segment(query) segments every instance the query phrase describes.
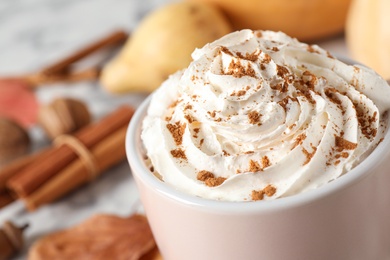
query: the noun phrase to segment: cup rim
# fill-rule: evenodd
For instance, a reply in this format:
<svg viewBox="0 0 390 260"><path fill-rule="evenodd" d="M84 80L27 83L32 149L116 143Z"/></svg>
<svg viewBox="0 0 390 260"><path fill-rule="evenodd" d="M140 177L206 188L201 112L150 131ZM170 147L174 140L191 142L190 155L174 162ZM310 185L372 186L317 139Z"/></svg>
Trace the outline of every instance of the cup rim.
<svg viewBox="0 0 390 260"><path fill-rule="evenodd" d="M132 170L132 174L135 175L150 188L165 197L189 206L205 210L217 212L227 212L233 214L241 214L247 212L271 212L309 204L313 202L339 192L373 174L373 170L385 160L385 156L380 156L388 153L385 148L390 146L390 120L388 120L387 129L383 141L373 150L369 156L347 173L330 182L315 189L301 193L268 201L224 201L208 199L195 196L176 189L172 186L164 183L154 176L146 166L138 148L141 143L140 133L141 135L142 122L152 97L151 93L142 103L137 109L132 119L129 124L126 135L126 150L127 158ZM353 64L349 58L338 58L346 63Z"/></svg>

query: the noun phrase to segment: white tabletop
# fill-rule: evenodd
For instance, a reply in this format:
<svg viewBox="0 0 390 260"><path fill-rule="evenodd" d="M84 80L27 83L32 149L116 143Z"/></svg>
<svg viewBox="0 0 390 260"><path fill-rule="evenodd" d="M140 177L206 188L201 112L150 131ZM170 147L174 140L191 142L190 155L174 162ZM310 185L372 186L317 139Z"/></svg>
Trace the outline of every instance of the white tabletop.
<svg viewBox="0 0 390 260"><path fill-rule="evenodd" d="M6 1L2 0L0 6L0 76L33 72L53 62L90 42L103 36L118 28L123 29L130 32L147 12L167 2L168 0L57 0L32 0ZM90 184L73 192L59 201L43 207L34 212L27 212L21 202L16 202L0 210L0 224L5 220L9 219L19 225L27 222L31 225L25 233L27 247L42 236L50 232L74 225L96 213L112 213L123 216L130 214L141 209L138 194L127 163L123 163L105 173L102 177ZM43 104L51 101L56 97L74 97L85 101L88 105L95 118L101 117L124 103L137 107L146 96L139 94L129 94L121 96L113 96L102 90L98 83L83 83L71 85L58 84L46 87L37 91L39 101ZM335 55L349 57L343 36L317 43ZM37 146L47 143L39 127L35 127L30 131ZM25 259L27 248L24 253L20 254L16 259Z"/></svg>

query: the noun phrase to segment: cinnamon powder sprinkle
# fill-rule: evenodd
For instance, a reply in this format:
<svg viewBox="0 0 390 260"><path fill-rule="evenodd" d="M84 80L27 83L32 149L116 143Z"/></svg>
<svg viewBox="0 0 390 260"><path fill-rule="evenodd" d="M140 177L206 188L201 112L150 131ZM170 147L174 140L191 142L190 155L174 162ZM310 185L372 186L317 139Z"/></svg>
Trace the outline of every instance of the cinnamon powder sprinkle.
<svg viewBox="0 0 390 260"><path fill-rule="evenodd" d="M315 48L311 45L308 45L307 47L307 51L311 53L315 53L320 54L320 52L314 49Z"/></svg>
<svg viewBox="0 0 390 260"><path fill-rule="evenodd" d="M233 56L233 54L227 47L223 46L221 46L220 51L221 51L229 55Z"/></svg>
<svg viewBox="0 0 390 260"><path fill-rule="evenodd" d="M266 64L270 63L271 59L271 58L266 52L264 55L264 59L261 61Z"/></svg>
<svg viewBox="0 0 390 260"><path fill-rule="evenodd" d="M185 153L186 152L179 148L177 149L175 149L170 151L172 156L175 158L187 160L187 158Z"/></svg>
<svg viewBox="0 0 390 260"><path fill-rule="evenodd" d="M341 148L341 150L353 150L357 148L357 143L354 143L347 140L339 136L335 136L335 143L336 147Z"/></svg>
<svg viewBox="0 0 390 260"><path fill-rule="evenodd" d="M251 124L256 124L260 123L260 121L262 114L261 114L256 111L252 111L248 113L248 117L250 125Z"/></svg>
<svg viewBox="0 0 390 260"><path fill-rule="evenodd" d="M212 117L214 118L216 115L216 111L208 111L207 114L208 114Z"/></svg>
<svg viewBox="0 0 390 260"><path fill-rule="evenodd" d="M205 183L207 186L212 187L218 186L222 184L226 179L227 178L221 177L215 177L214 174L208 171L204 170L201 171L197 173L197 180L199 180Z"/></svg>
<svg viewBox="0 0 390 260"><path fill-rule="evenodd" d="M239 60L236 63L233 59L229 65L228 72L227 71L226 75L232 75L233 77L240 78L244 76L255 77L256 75L255 71L254 70L249 64L245 67L243 66Z"/></svg>
<svg viewBox="0 0 390 260"><path fill-rule="evenodd" d="M283 78L283 77L289 73L288 69L285 67L280 65L276 65L277 75Z"/></svg>
<svg viewBox="0 0 390 260"><path fill-rule="evenodd" d="M276 192L276 188L275 187L271 185L267 185L263 190L266 196L267 195L269 197L273 196Z"/></svg>
<svg viewBox="0 0 390 260"><path fill-rule="evenodd" d="M278 102L279 105L283 108L286 113L287 111L287 105L289 101L290 97L288 96Z"/></svg>
<svg viewBox="0 0 390 260"><path fill-rule="evenodd" d="M255 51L252 53L247 53L244 55L240 52L238 52L236 53L239 58L250 61L254 62L257 61L260 53Z"/></svg>
<svg viewBox="0 0 390 260"><path fill-rule="evenodd" d="M306 161L302 164L304 165L308 164L311 160L314 155L315 155L317 148L312 146L313 150L312 154L311 152L310 154L306 149L302 147L302 151L305 155L306 157Z"/></svg>
<svg viewBox="0 0 390 260"><path fill-rule="evenodd" d="M181 145L182 143L183 136L186 125L184 122L184 124L180 124L180 122L176 122L175 124L167 124L167 128L170 132L171 133L174 140L176 144L177 145Z"/></svg>
<svg viewBox="0 0 390 260"><path fill-rule="evenodd" d="M251 197L253 201L263 200L264 196L264 192L261 190L259 191L253 190L251 194Z"/></svg>
<svg viewBox="0 0 390 260"><path fill-rule="evenodd" d="M315 90L314 89L315 85L317 82L317 77L315 75L308 71L304 71L302 75L303 75L305 79L304 82L308 85L309 89Z"/></svg>
<svg viewBox="0 0 390 260"><path fill-rule="evenodd" d="M249 163L249 170L247 171L252 172L256 172L261 171L263 170L259 163L253 160L250 160Z"/></svg>
<svg viewBox="0 0 390 260"><path fill-rule="evenodd" d="M203 170L199 172L198 172L197 176L197 180L203 181L203 182L207 180L209 178L214 178L214 174L208 171L204 170Z"/></svg>
<svg viewBox="0 0 390 260"><path fill-rule="evenodd" d="M240 97L245 95L246 93L246 91L244 90L240 90L236 92L235 91L229 96L236 96Z"/></svg>
<svg viewBox="0 0 390 260"><path fill-rule="evenodd" d="M169 108L175 108L179 102L179 100L177 100L173 102L169 105Z"/></svg>
<svg viewBox="0 0 390 260"><path fill-rule="evenodd" d="M299 135L298 135L295 140L295 142L291 150L292 150L297 147L297 146L302 144L302 142L306 139L306 135L307 134L303 133Z"/></svg>
<svg viewBox="0 0 390 260"><path fill-rule="evenodd" d="M187 120L190 124L194 122L195 121L196 121L193 116L192 116L188 114L187 113L184 117L186 120L187 118Z"/></svg>
<svg viewBox="0 0 390 260"><path fill-rule="evenodd" d="M268 198L269 197L273 196L276 192L277 191L276 187L273 186L269 184L261 190L253 190L251 194L251 197L253 201L263 200L265 194Z"/></svg>
<svg viewBox="0 0 390 260"><path fill-rule="evenodd" d="M263 156L262 159L262 164L263 168L265 168L271 166L271 164L269 158L267 156Z"/></svg>

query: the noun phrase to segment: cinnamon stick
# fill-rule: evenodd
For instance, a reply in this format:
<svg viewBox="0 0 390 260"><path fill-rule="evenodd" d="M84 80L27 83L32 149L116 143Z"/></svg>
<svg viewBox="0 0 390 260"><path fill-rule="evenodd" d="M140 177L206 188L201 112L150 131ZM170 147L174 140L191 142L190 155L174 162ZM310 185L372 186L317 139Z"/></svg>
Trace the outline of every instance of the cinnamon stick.
<svg viewBox="0 0 390 260"><path fill-rule="evenodd" d="M88 169L82 160L78 159L61 171L30 195L24 198L23 199L26 205L29 210L35 210L40 206L51 202L58 199L72 190L90 181L90 174ZM124 143L127 129L127 126L124 126L111 135L107 137L94 147L91 151L94 158L96 158L96 164L99 174L116 164L124 160L126 156Z"/></svg>
<svg viewBox="0 0 390 260"><path fill-rule="evenodd" d="M7 187L15 192L20 197L25 197L29 195L51 178L71 163L78 157L74 151L68 145L64 144L57 147L53 147L51 153L41 160L34 161L34 162L21 172L10 179L7 183ZM123 106L118 109L98 122L85 127L77 132L75 136L87 149L91 149L95 145L105 138L124 126L127 126L134 112L133 108L129 106Z"/></svg>
<svg viewBox="0 0 390 260"><path fill-rule="evenodd" d="M1 192L0 195L0 209L6 206L11 203L16 199L12 197L9 193L5 191L6 192Z"/></svg>
<svg viewBox="0 0 390 260"><path fill-rule="evenodd" d="M80 60L85 57L98 50L104 47L112 45L121 43L126 40L128 36L126 32L122 31L115 31L115 32L89 45L77 51L73 54L41 70L41 73L48 75L53 74L64 73L69 67L72 63Z"/></svg>
<svg viewBox="0 0 390 260"><path fill-rule="evenodd" d="M75 82L90 80L95 80L99 77L101 69L96 67L94 67L81 71L69 73L53 74L47 74L39 73L31 75L25 76L23 80L27 81L30 88L36 88L41 85L50 84L58 82L72 83Z"/></svg>
<svg viewBox="0 0 390 260"><path fill-rule="evenodd" d="M2 168L0 170L0 192L3 192L6 188L6 184L8 180L19 172L21 171L29 165L35 160L39 160L45 157L50 153L50 149L44 149L40 151L35 153L24 156L11 162Z"/></svg>
<svg viewBox="0 0 390 260"><path fill-rule="evenodd" d="M36 73L18 76L4 77L0 78L0 80L13 80L19 81L25 84L30 88L36 88L44 84L49 84L57 82L73 82L85 80L92 80L97 79L100 73L100 68L95 67L78 72L71 72L71 65L76 62L101 49L107 47L122 43L128 38L128 34L123 31L115 31L107 36L95 42L94 42L70 55L41 70Z"/></svg>

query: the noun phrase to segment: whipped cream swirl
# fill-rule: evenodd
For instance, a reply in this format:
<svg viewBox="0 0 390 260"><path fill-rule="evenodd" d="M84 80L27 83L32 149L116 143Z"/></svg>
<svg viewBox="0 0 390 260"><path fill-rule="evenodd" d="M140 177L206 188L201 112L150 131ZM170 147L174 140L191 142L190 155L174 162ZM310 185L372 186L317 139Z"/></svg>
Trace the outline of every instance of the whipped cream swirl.
<svg viewBox="0 0 390 260"><path fill-rule="evenodd" d="M193 52L193 61L188 68L173 75L153 94L147 115L143 122L142 139L155 174L165 182L184 192L210 199L233 201L267 200L296 194L322 186L347 172L368 156L383 138L387 126L386 112L390 107L390 86L373 71L362 66L346 64L334 58L318 46L304 44L280 32L244 30L232 33Z"/></svg>

